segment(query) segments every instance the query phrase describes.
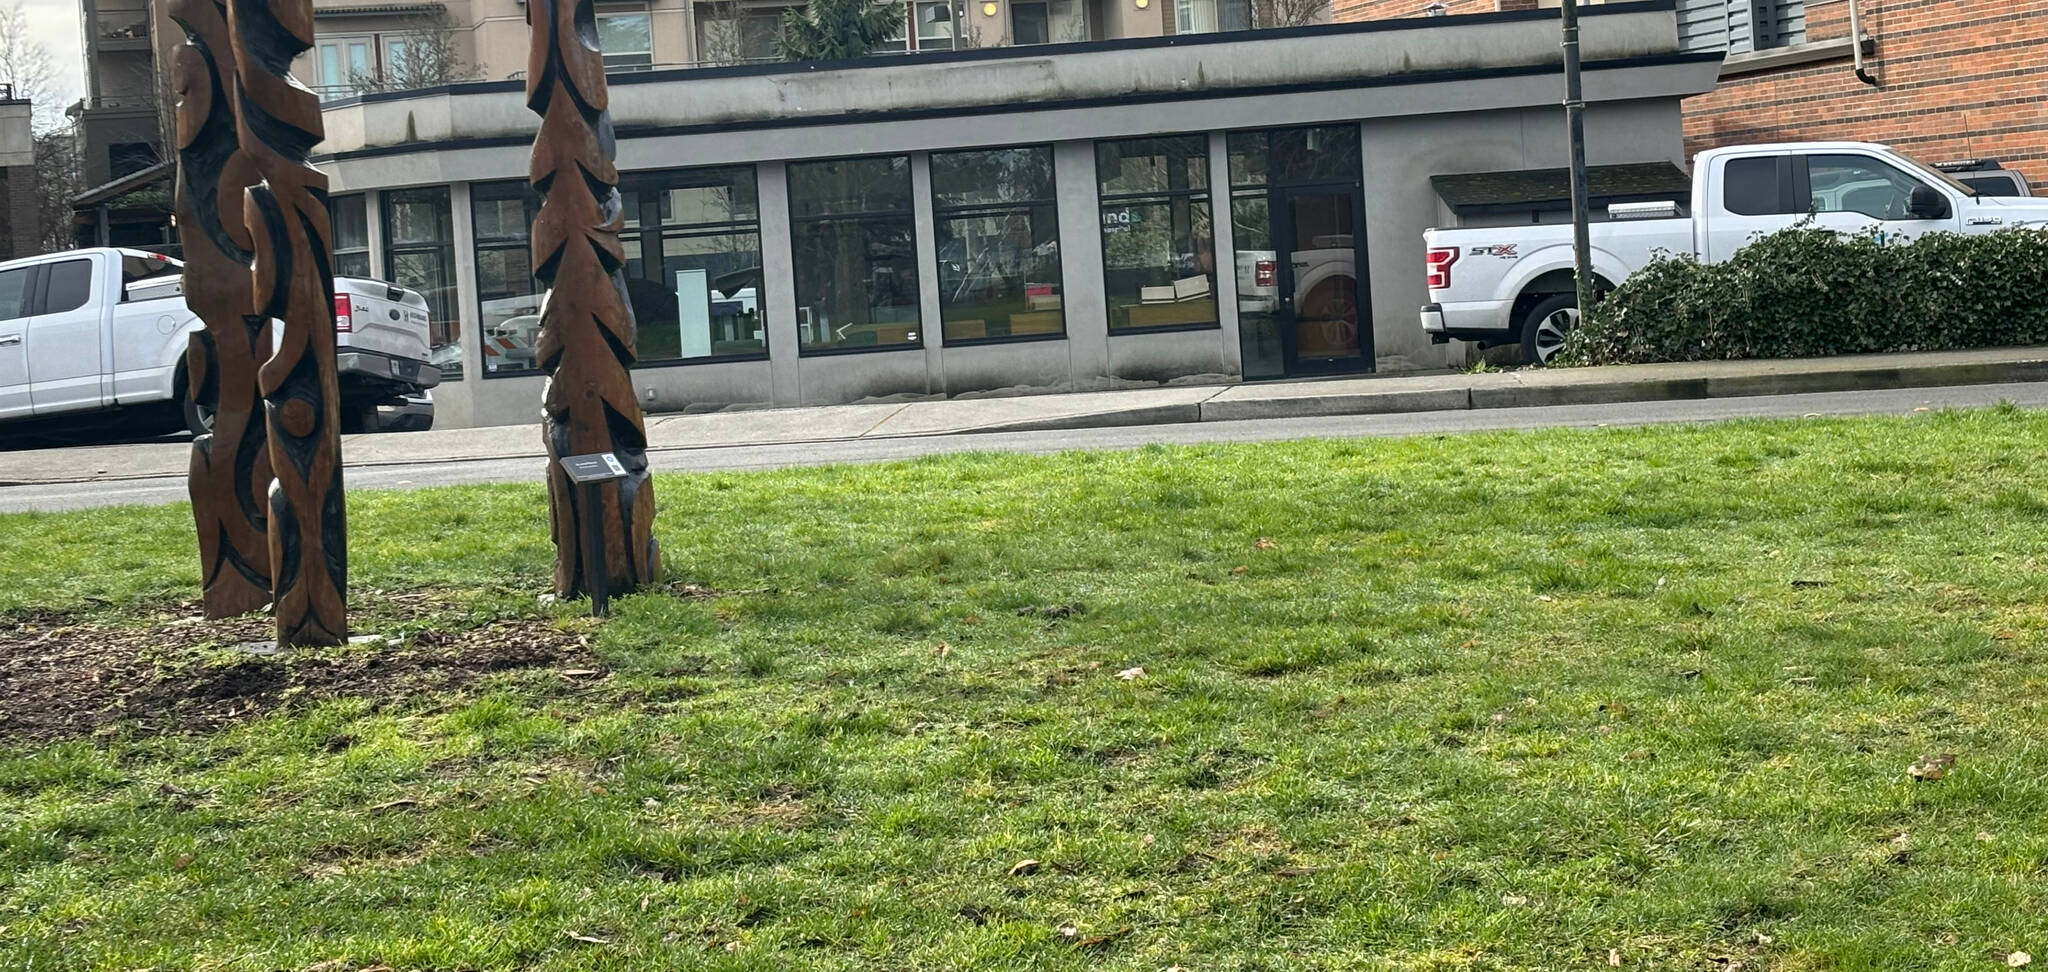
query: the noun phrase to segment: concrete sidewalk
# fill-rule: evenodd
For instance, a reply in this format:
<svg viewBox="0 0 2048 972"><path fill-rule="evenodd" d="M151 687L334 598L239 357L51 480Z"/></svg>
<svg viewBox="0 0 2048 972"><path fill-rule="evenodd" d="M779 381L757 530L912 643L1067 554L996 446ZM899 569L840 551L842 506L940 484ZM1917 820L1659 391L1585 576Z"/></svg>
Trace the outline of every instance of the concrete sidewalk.
<svg viewBox="0 0 2048 972"><path fill-rule="evenodd" d="M1158 424L1732 397L2048 380L2048 347L1761 361L1735 361L1314 380L1201 386L1174 386L1112 391L651 416L647 422L651 450L664 450L1005 431L1032 431ZM0 453L0 485L184 476L191 451L186 443L166 442ZM534 424L345 437L345 464L363 466L542 456L536 403Z"/></svg>

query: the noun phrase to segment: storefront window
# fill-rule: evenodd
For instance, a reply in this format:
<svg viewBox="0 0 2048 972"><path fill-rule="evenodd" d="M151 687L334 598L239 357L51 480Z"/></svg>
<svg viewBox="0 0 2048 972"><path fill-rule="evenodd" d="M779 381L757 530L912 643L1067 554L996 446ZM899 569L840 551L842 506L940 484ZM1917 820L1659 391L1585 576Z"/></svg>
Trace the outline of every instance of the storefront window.
<svg viewBox="0 0 2048 972"><path fill-rule="evenodd" d="M793 163L788 167L799 338L803 350L914 347L922 342L912 192L908 156Z"/></svg>
<svg viewBox="0 0 2048 972"><path fill-rule="evenodd" d="M541 288L532 273L529 237L533 219L540 202L525 181L472 184L471 201L484 374L487 378L536 373Z"/></svg>
<svg viewBox="0 0 2048 972"><path fill-rule="evenodd" d="M1111 330L1217 324L1212 212L1208 184L1207 137L1201 134L1097 143L1096 150L1101 212L1105 289Z"/></svg>
<svg viewBox="0 0 2048 972"><path fill-rule="evenodd" d="M459 325L455 309L451 207L449 190L445 187L389 190L382 194L387 281L418 292L425 298L429 312L430 361L441 369L444 381L463 377Z"/></svg>
<svg viewBox="0 0 2048 972"><path fill-rule="evenodd" d="M371 277L365 196L358 194L332 197L329 204L333 243L334 261L333 271L335 275L364 278Z"/></svg>
<svg viewBox="0 0 2048 972"><path fill-rule="evenodd" d="M1047 145L978 151L933 153L931 161L944 339L950 343L990 339L1051 337L1064 335L1063 298L1051 149Z"/></svg>
<svg viewBox="0 0 2048 972"><path fill-rule="evenodd" d="M620 180L627 225L625 234L627 289L638 328L638 357L641 364L765 355L765 323L755 171L752 165L630 174Z"/></svg>
<svg viewBox="0 0 2048 972"><path fill-rule="evenodd" d="M1361 145L1356 126L1324 126L1231 133L1227 136L1239 325L1244 378L1264 378L1302 373L1356 370L1370 364L1369 314L1363 315L1358 232Z"/></svg>

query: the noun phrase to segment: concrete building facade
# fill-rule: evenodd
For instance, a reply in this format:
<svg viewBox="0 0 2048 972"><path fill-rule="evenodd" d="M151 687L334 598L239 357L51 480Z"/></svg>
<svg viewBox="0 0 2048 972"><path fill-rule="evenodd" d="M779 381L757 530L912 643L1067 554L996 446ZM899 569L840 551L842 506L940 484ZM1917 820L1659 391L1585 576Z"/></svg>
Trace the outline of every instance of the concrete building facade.
<svg viewBox="0 0 2048 972"><path fill-rule="evenodd" d="M1684 50L1727 50L1719 85L1685 104L1685 131L1690 151L1751 142L1854 140L1886 143L1926 161L1991 158L2020 171L2036 186L2048 185L2048 114L2039 107L2048 81L2048 0L1679 0L1678 39ZM1430 16L1432 0L1334 0L1333 14L1338 23ZM1535 0L1440 0L1441 9L1454 14L1536 6ZM1862 49L1851 38L1852 9Z"/></svg>
<svg viewBox="0 0 2048 972"><path fill-rule="evenodd" d="M1440 367L1462 352L1431 345L1419 328L1421 231L1448 220L1432 175L1551 168L1565 163L1553 14L1525 13L957 52L822 65L752 65L614 75L610 98L626 212L627 288L641 329L636 384L651 411L866 401ZM445 382L436 392L438 425L530 422L543 381L532 368L538 307L526 238L535 203L524 184L534 121L518 83L486 82L332 102L320 162L332 181L337 269L388 278L428 294ZM1671 0L1608 5L1586 19L1588 122L1595 164L1680 160L1679 100L1711 87L1721 56L1678 51Z"/></svg>

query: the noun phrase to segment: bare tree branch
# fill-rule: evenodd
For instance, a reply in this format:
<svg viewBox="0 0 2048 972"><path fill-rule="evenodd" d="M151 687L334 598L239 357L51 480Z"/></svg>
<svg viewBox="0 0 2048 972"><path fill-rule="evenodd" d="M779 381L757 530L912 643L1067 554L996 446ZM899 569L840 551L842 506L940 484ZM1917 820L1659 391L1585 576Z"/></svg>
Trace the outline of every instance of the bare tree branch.
<svg viewBox="0 0 2048 972"><path fill-rule="evenodd" d="M48 49L33 37L24 12L17 1L0 3L0 84L12 86L16 98L32 101L34 114L33 127L40 133L60 127L63 116L55 89L56 69Z"/></svg>
<svg viewBox="0 0 2048 972"><path fill-rule="evenodd" d="M351 74L347 82L360 93L411 90L476 79L482 76L481 68L462 59L454 39L454 27L444 12L415 18L389 47L394 48L382 72Z"/></svg>

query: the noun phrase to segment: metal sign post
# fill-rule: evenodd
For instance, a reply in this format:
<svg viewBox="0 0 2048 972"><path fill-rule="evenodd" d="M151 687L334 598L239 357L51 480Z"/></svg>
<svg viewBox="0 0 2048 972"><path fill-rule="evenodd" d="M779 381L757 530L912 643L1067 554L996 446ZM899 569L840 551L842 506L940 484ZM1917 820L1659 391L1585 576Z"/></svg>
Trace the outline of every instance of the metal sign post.
<svg viewBox="0 0 2048 972"><path fill-rule="evenodd" d="M1589 236L1589 208L1585 157L1584 104L1582 85L1577 0L1561 0L1562 43L1566 90L1564 105L1568 128L1571 202L1572 212L1577 310L1582 322L1592 305L1593 291Z"/></svg>
<svg viewBox="0 0 2048 972"><path fill-rule="evenodd" d="M563 457L560 461L563 470L582 493L583 508L588 515L581 517L585 526L582 540L584 547L585 574L593 615L603 617L608 615L607 567L605 553L602 488L604 484L626 478L627 471L614 454L608 452Z"/></svg>

